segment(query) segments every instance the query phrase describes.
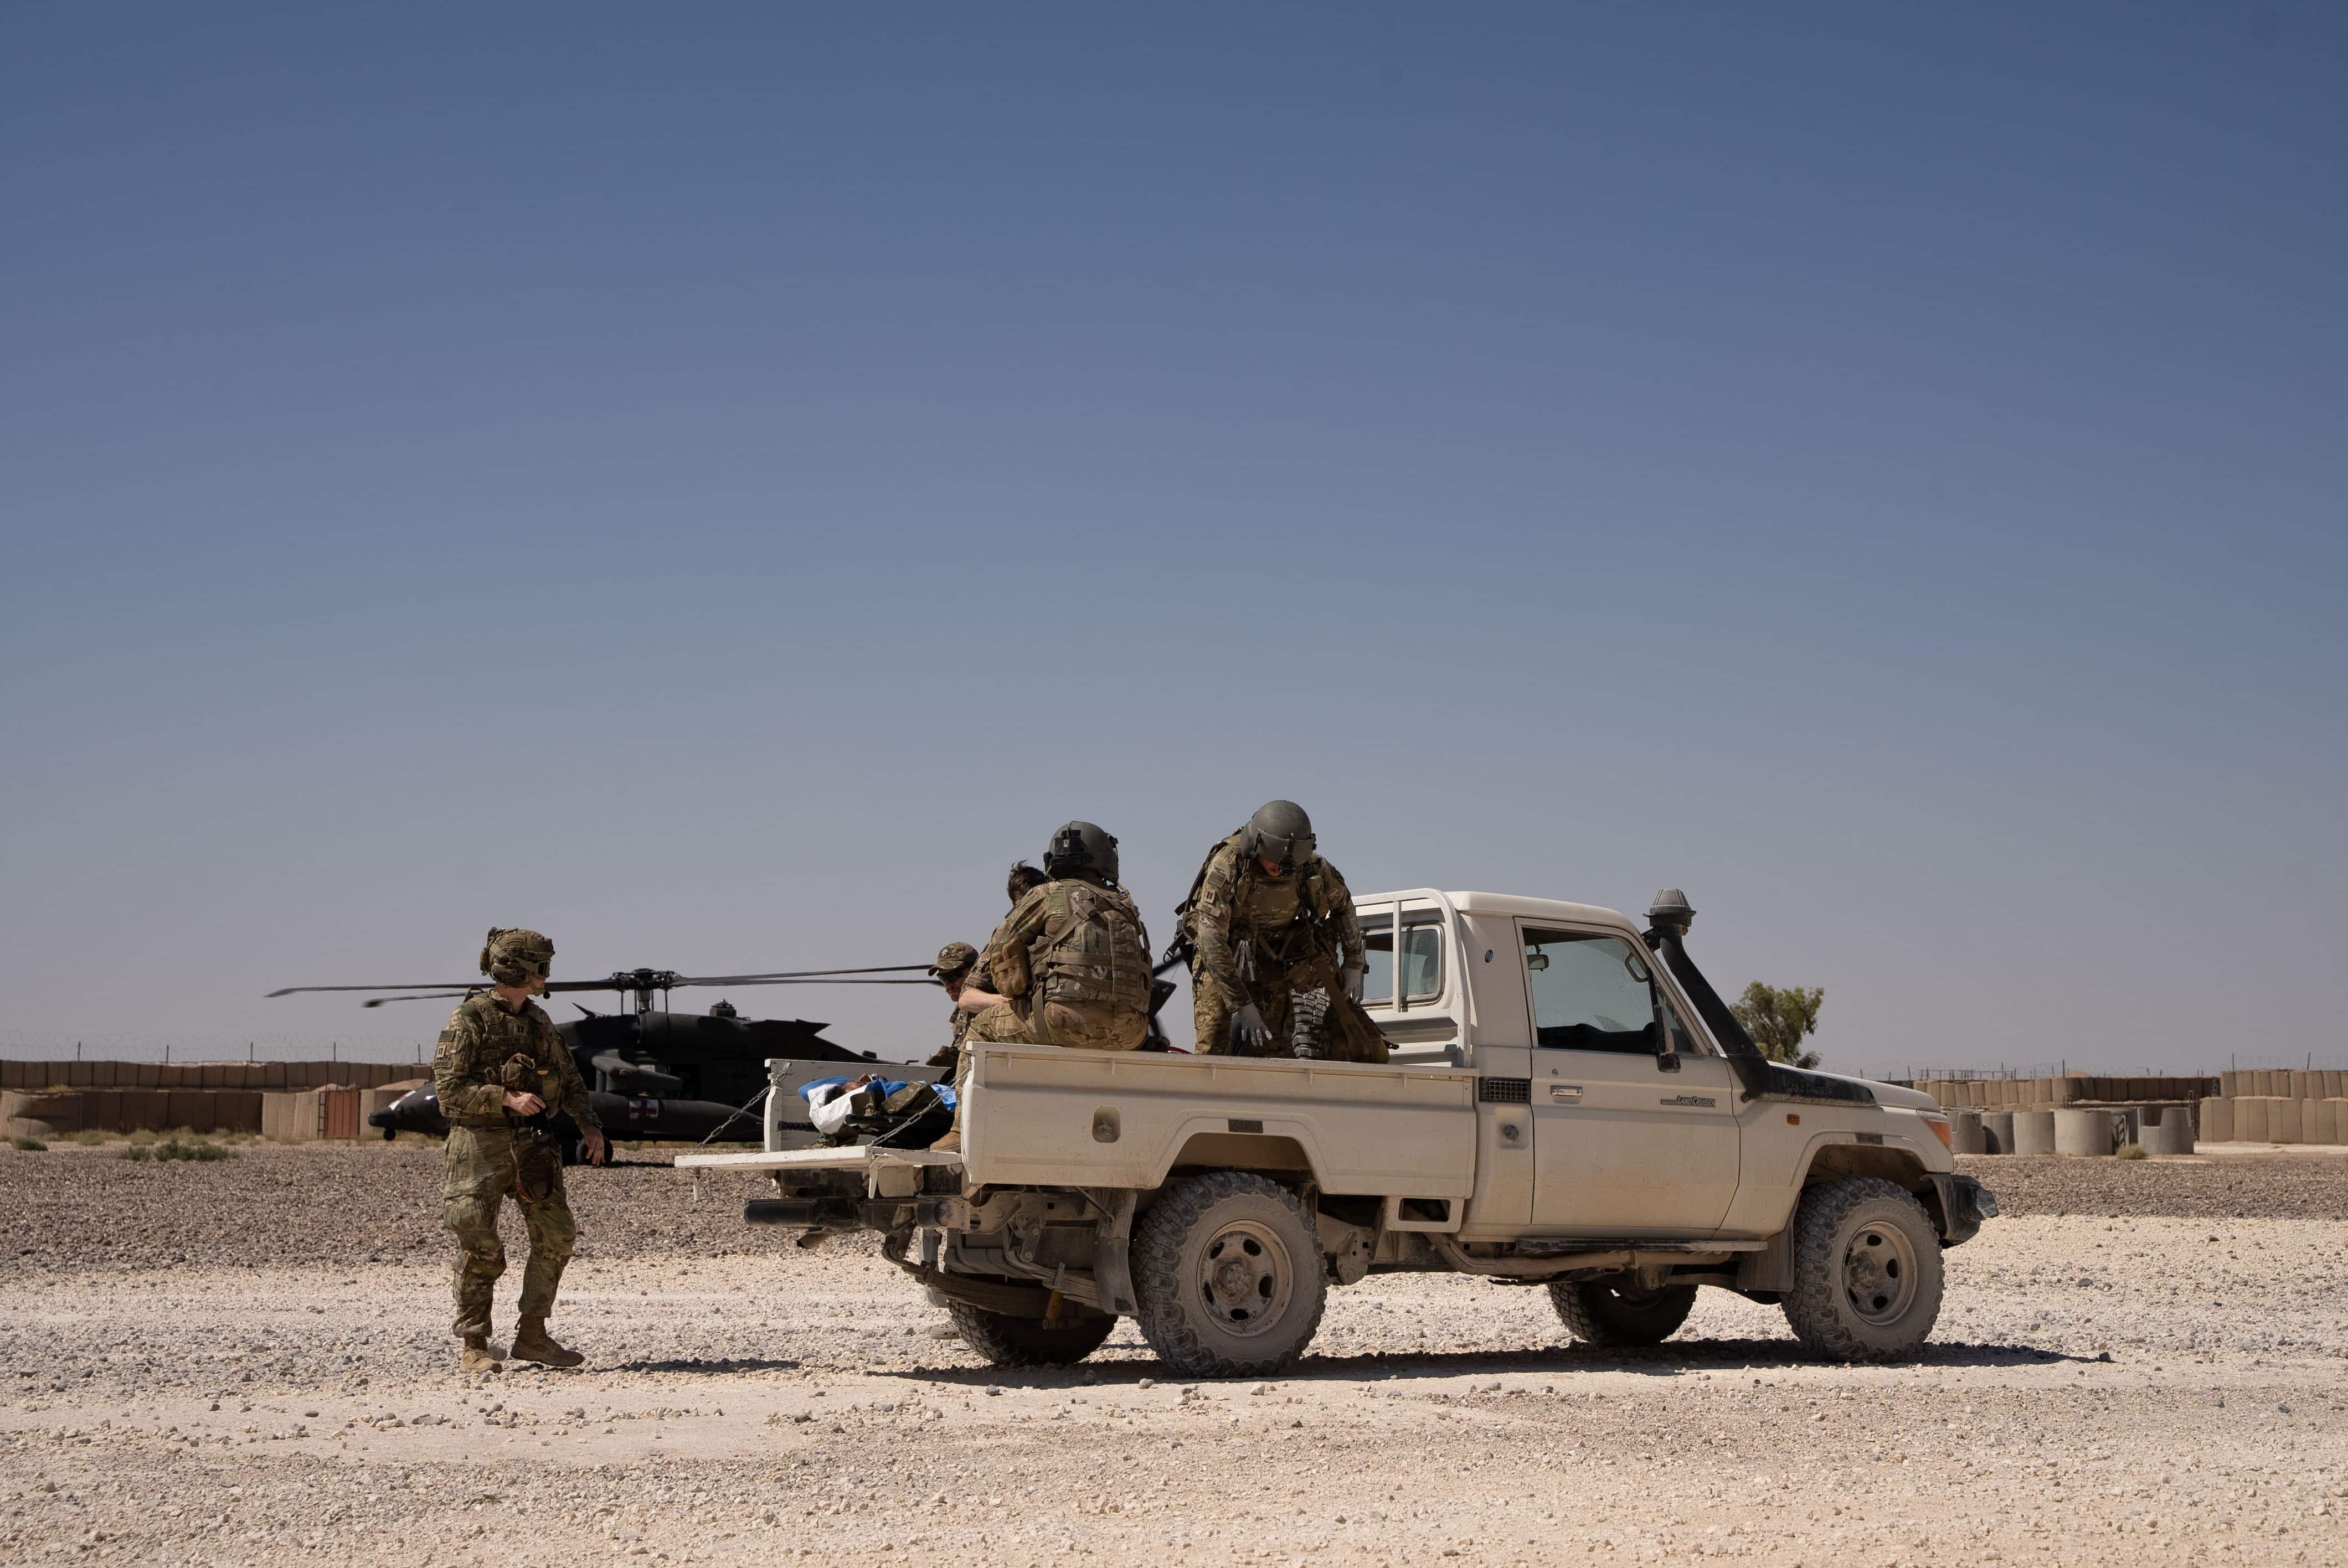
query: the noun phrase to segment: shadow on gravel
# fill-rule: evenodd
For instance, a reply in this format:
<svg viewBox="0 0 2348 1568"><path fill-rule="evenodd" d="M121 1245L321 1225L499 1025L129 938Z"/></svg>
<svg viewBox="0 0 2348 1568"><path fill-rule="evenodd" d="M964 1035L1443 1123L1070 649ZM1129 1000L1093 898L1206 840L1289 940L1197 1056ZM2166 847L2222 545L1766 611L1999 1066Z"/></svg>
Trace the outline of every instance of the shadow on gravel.
<svg viewBox="0 0 2348 1568"><path fill-rule="evenodd" d="M1286 1382L1431 1379L1514 1372L1618 1372L1663 1378L1700 1371L1824 1368L1844 1365L1815 1358L1790 1340L1694 1340L1643 1349L1606 1349L1578 1344L1516 1351L1312 1356L1276 1380ZM1156 1361L1119 1359L1047 1368L888 1368L873 1374L928 1383L968 1387L1058 1388L1086 1381L1102 1387L1134 1386L1145 1378L1162 1384L1213 1380L1175 1378ZM1915 1358L1884 1365L1897 1367L1998 1368L2107 1361L2108 1356L2082 1356L2018 1345L1982 1345L1959 1342L1930 1345Z"/></svg>
<svg viewBox="0 0 2348 1568"><path fill-rule="evenodd" d="M616 1372L684 1373L717 1376L756 1371L798 1369L802 1362L792 1358L701 1358L646 1359L613 1363L592 1369Z"/></svg>

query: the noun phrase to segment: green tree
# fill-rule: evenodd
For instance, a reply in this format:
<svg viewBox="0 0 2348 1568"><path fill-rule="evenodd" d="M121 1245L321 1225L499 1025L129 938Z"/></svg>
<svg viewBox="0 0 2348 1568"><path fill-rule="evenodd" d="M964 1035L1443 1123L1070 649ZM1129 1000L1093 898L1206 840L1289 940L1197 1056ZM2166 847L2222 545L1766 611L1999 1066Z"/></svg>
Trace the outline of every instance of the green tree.
<svg viewBox="0 0 2348 1568"><path fill-rule="evenodd" d="M1794 987L1779 989L1755 980L1729 1009L1766 1057L1802 1069L1815 1068L1821 1060L1818 1051L1803 1050L1802 1041L1816 1032L1824 989Z"/></svg>

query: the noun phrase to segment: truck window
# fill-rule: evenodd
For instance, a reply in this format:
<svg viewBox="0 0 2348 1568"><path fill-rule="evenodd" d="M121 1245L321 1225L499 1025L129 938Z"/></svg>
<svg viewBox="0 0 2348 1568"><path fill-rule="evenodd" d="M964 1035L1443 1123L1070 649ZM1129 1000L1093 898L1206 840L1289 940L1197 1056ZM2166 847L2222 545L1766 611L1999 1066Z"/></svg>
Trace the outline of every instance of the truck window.
<svg viewBox="0 0 2348 1568"><path fill-rule="evenodd" d="M1406 999L1415 1002L1439 997L1443 983L1439 917L1430 914L1423 917L1406 916L1404 922L1402 965ZM1366 970L1364 985L1365 1006L1393 1006L1395 962L1393 917L1365 917L1362 920L1366 953Z"/></svg>
<svg viewBox="0 0 2348 1568"><path fill-rule="evenodd" d="M1537 1042L1543 1048L1651 1054L1656 1051L1663 1030L1670 1028L1679 1049L1687 1044L1668 1006L1657 993L1644 957L1618 937L1529 928L1524 932L1524 949Z"/></svg>

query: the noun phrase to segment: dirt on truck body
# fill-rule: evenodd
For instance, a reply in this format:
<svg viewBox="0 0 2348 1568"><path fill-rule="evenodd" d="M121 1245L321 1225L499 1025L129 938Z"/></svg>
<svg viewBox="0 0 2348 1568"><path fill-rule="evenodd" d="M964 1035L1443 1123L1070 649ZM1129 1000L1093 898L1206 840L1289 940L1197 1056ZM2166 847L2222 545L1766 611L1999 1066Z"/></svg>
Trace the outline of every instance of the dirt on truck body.
<svg viewBox="0 0 2348 1568"><path fill-rule="evenodd" d="M680 1157L679 1165L771 1171L777 1196L747 1204L750 1222L881 1234L883 1252L945 1305L969 1344L998 1365L1060 1364L1083 1358L1127 1316L1181 1376L1263 1376L1291 1365L1313 1339L1329 1291L1378 1272L1438 1269L1545 1288L1574 1337L1601 1347L1654 1344L1678 1330L1705 1285L1780 1307L1806 1346L1838 1359L1895 1359L1925 1341L1941 1307L1944 1250L1968 1240L1997 1208L1977 1181L1955 1173L1947 1120L1930 1095L1764 1061L1685 952L1692 911L1674 889L1660 894L1644 927L1598 907L1491 894L1417 890L1357 899L1373 960L1365 999L1393 1051L1386 1064L1086 1051L991 1043L973 1048L960 1152L849 1147Z"/></svg>

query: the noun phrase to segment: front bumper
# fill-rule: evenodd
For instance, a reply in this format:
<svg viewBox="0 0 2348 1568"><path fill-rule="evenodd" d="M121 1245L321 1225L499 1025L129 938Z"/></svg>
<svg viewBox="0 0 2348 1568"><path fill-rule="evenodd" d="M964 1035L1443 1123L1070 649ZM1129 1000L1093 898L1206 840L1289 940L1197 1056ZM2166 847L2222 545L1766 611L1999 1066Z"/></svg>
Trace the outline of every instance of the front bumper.
<svg viewBox="0 0 2348 1568"><path fill-rule="evenodd" d="M1998 1217L2000 1211L1994 1195L1976 1179L1966 1174L1931 1174L1935 1212L1933 1216L1945 1246L1955 1246L1973 1237L1985 1219Z"/></svg>

